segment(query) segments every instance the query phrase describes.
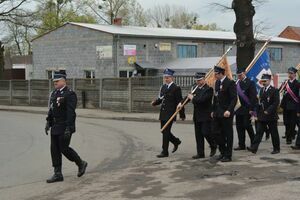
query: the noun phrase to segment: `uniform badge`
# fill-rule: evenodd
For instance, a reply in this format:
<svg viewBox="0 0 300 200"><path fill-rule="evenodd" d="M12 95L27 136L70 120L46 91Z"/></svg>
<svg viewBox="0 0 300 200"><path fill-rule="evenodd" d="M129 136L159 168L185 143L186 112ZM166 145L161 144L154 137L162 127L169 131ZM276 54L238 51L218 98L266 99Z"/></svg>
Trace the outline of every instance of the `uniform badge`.
<svg viewBox="0 0 300 200"><path fill-rule="evenodd" d="M60 107L60 105L62 101L64 98L65 97L57 97L56 102L58 107Z"/></svg>

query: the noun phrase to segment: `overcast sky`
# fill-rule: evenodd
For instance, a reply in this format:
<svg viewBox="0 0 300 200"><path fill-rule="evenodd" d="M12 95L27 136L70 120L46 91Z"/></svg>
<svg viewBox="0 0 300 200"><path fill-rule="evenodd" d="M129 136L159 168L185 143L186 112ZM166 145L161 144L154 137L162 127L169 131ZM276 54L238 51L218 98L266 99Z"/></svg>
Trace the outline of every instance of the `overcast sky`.
<svg viewBox="0 0 300 200"><path fill-rule="evenodd" d="M270 30L267 30L267 34L272 35L277 35L287 26L300 26L300 0L269 0L267 3L256 9L255 21L265 21L267 26L271 28ZM230 7L232 0L138 0L145 9L150 8L154 5L165 4L185 6L188 9L193 12L198 13L200 20L200 22L205 24L210 23L217 23L218 26L224 29L232 31L232 28L235 20L235 16L233 11L224 13L215 10L208 6L211 3L216 2L228 5Z"/></svg>

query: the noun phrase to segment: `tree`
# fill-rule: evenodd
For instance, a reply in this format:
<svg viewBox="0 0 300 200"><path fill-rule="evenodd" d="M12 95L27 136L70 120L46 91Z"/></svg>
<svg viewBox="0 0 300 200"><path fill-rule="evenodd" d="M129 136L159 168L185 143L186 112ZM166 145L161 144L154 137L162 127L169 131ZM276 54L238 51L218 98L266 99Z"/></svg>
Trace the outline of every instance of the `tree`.
<svg viewBox="0 0 300 200"><path fill-rule="evenodd" d="M216 23L213 23L209 24L196 24L192 26L192 29L197 30L203 30L218 31L225 31L225 30L219 27L218 27Z"/></svg>
<svg viewBox="0 0 300 200"><path fill-rule="evenodd" d="M5 64L4 59L4 46L0 40L0 80L3 79L4 65Z"/></svg>
<svg viewBox="0 0 300 200"><path fill-rule="evenodd" d="M57 28L65 23L70 21L74 22L91 23L95 23L96 19L91 15L87 14L83 14L79 12L79 8L77 7L78 5L72 2L74 1L71 0L47 0L46 2L42 2L38 5L37 10L42 12L38 12L38 23L40 24L38 29L38 33L39 35L51 30Z"/></svg>
<svg viewBox="0 0 300 200"><path fill-rule="evenodd" d="M267 2L267 0L233 0L231 7L217 3L214 3L210 5L221 9L223 11L234 10L236 18L236 21L234 25L233 29L236 35L237 56L237 67L244 69L249 65L254 58L255 54L255 49L256 41L254 35L254 31L253 18L255 14L255 9L254 2L256 5L256 7L260 6ZM257 31L263 26L259 24L255 27Z"/></svg>
<svg viewBox="0 0 300 200"><path fill-rule="evenodd" d="M123 24L126 25L147 26L147 19L144 13L144 9L142 7L137 1L138 0L86 0L83 2L83 6L86 10L88 12L92 13L98 17L98 22L101 23L113 24L114 19L117 18L122 18L123 20Z"/></svg>
<svg viewBox="0 0 300 200"><path fill-rule="evenodd" d="M181 6L171 6L167 4L165 5L158 5L153 7L153 8L148 10L148 15L150 19L151 19L149 24L152 26L158 27L169 28L190 29L201 30L223 30L214 23L212 24L208 24L204 25L200 23L197 13L189 12L185 7Z"/></svg>
<svg viewBox="0 0 300 200"><path fill-rule="evenodd" d="M0 0L0 22L5 22L18 23L18 20L17 22L16 18L21 17L27 17L29 14L24 11L26 10L21 7L25 5L25 3L30 2L30 0Z"/></svg>
<svg viewBox="0 0 300 200"><path fill-rule="evenodd" d="M26 7L27 3L30 3L34 0L0 0L0 21L2 26L7 28L7 30L11 30L15 34L19 32L19 27L21 26L25 26L29 25L24 23L27 19L33 15L33 13L29 11ZM0 41L1 47L1 52L0 50L1 56L1 63L0 65L4 65L3 55L4 51L3 45L3 41ZM17 36L12 34L11 37L15 39L15 41L20 41L15 36ZM0 73L2 73L4 66L0 66ZM21 49L20 43L17 43L17 48ZM28 33L28 29L26 32ZM4 29L3 27L2 30Z"/></svg>
<svg viewBox="0 0 300 200"><path fill-rule="evenodd" d="M255 14L255 10L253 5L252 4L252 0L234 0L232 4L232 9L234 10L236 17L236 21L234 25L234 31L236 35L237 55L237 64L238 68L242 68L245 69L251 62L254 58L255 54L255 44L256 44L254 36L253 27L253 18Z"/></svg>
<svg viewBox="0 0 300 200"><path fill-rule="evenodd" d="M3 39L3 40L6 44L6 46L9 47L9 50L12 55L26 55L31 54L31 41L34 36L36 33L33 29L25 25L20 25L11 23L7 23L6 26L6 35Z"/></svg>

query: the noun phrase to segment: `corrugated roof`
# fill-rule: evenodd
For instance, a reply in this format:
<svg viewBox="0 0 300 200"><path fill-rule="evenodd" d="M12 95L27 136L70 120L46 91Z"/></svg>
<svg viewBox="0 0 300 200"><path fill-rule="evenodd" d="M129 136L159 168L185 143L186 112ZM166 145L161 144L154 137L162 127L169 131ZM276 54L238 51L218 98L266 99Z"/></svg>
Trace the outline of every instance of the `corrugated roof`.
<svg viewBox="0 0 300 200"><path fill-rule="evenodd" d="M221 40L236 40L235 32L217 31L194 30L186 29L160 28L145 27L129 26L107 25L79 23L70 22L66 24L70 24L87 28L95 30L112 34L115 34L131 36L157 37L174 38L189 38L200 39ZM272 37L272 42L287 43L300 43L300 41L283 38L277 37ZM265 35L260 35L256 38L260 41L265 41L270 37Z"/></svg>

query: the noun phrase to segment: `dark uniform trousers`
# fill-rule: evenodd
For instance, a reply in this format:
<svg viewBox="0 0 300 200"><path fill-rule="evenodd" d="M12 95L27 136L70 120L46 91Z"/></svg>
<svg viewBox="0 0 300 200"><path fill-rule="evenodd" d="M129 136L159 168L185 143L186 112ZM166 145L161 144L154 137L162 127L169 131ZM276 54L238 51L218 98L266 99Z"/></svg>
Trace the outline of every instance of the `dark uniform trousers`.
<svg viewBox="0 0 300 200"><path fill-rule="evenodd" d="M51 135L51 151L52 163L53 167L58 167L62 166L62 154L69 160L76 163L78 165L82 164L81 163L81 159L77 153L71 148L69 146L71 141L71 137L66 137L63 135Z"/></svg>
<svg viewBox="0 0 300 200"><path fill-rule="evenodd" d="M204 148L205 146L204 141L205 138L211 148L217 148L216 142L215 141L211 133L211 125L212 125L211 121L205 121L201 122L194 122L195 134L197 151L197 155L201 156L205 156L205 152Z"/></svg>
<svg viewBox="0 0 300 200"><path fill-rule="evenodd" d="M233 117L226 118L224 117L215 117L213 121L213 130L214 136L218 145L219 145L219 150L221 154L221 155L232 158L233 139Z"/></svg>
<svg viewBox="0 0 300 200"><path fill-rule="evenodd" d="M259 95L260 103L258 107L258 111L257 132L255 138L251 147L256 150L257 150L262 139L264 132L268 132L268 128L272 138L273 150L276 151L280 151L280 142L277 124L278 124L278 120L277 107L279 104L279 91L270 85L269 88L266 92L264 87L261 89ZM265 111L269 112L267 113L269 114L265 114Z"/></svg>
<svg viewBox="0 0 300 200"><path fill-rule="evenodd" d="M246 130L248 134L252 145L255 135L252 124L251 123L251 115L249 114L246 115L236 115L236 126L238 135L239 143L239 147L244 148L246 147L245 140L246 140L245 135Z"/></svg>
<svg viewBox="0 0 300 200"><path fill-rule="evenodd" d="M269 131L271 135L273 147L274 150L280 150L280 142L278 130L277 125L277 121L258 121L257 124L257 132L254 140L252 146L254 149L258 149L260 143L261 143L264 133L265 132Z"/></svg>
<svg viewBox="0 0 300 200"><path fill-rule="evenodd" d="M235 113L236 115L236 127L238 135L239 142L239 146L240 148L244 148L246 147L245 140L245 130L248 133L251 143L253 142L255 134L251 122L251 115L248 113L251 111L256 111L257 103L258 105L257 93L255 83L248 78L247 77L242 80L237 81L237 86L238 96L240 100L241 106L241 107L237 109Z"/></svg>
<svg viewBox="0 0 300 200"><path fill-rule="evenodd" d="M292 141L292 140L295 136L295 130L297 122L297 111L295 110L284 110L283 113L283 119L286 130L285 129L286 136L286 140L288 141Z"/></svg>
<svg viewBox="0 0 300 200"><path fill-rule="evenodd" d="M300 147L300 117L297 116L297 128L298 126L297 136L295 136L296 138L295 146Z"/></svg>
<svg viewBox="0 0 300 200"><path fill-rule="evenodd" d="M175 137L171 132L172 124L173 126L173 120L165 129L162 133L163 133L162 136L163 137L162 140L163 141L162 146L163 152L164 154L168 154L169 142L170 142L175 145L179 143L180 142L179 138ZM167 122L168 121L161 120L161 129Z"/></svg>

